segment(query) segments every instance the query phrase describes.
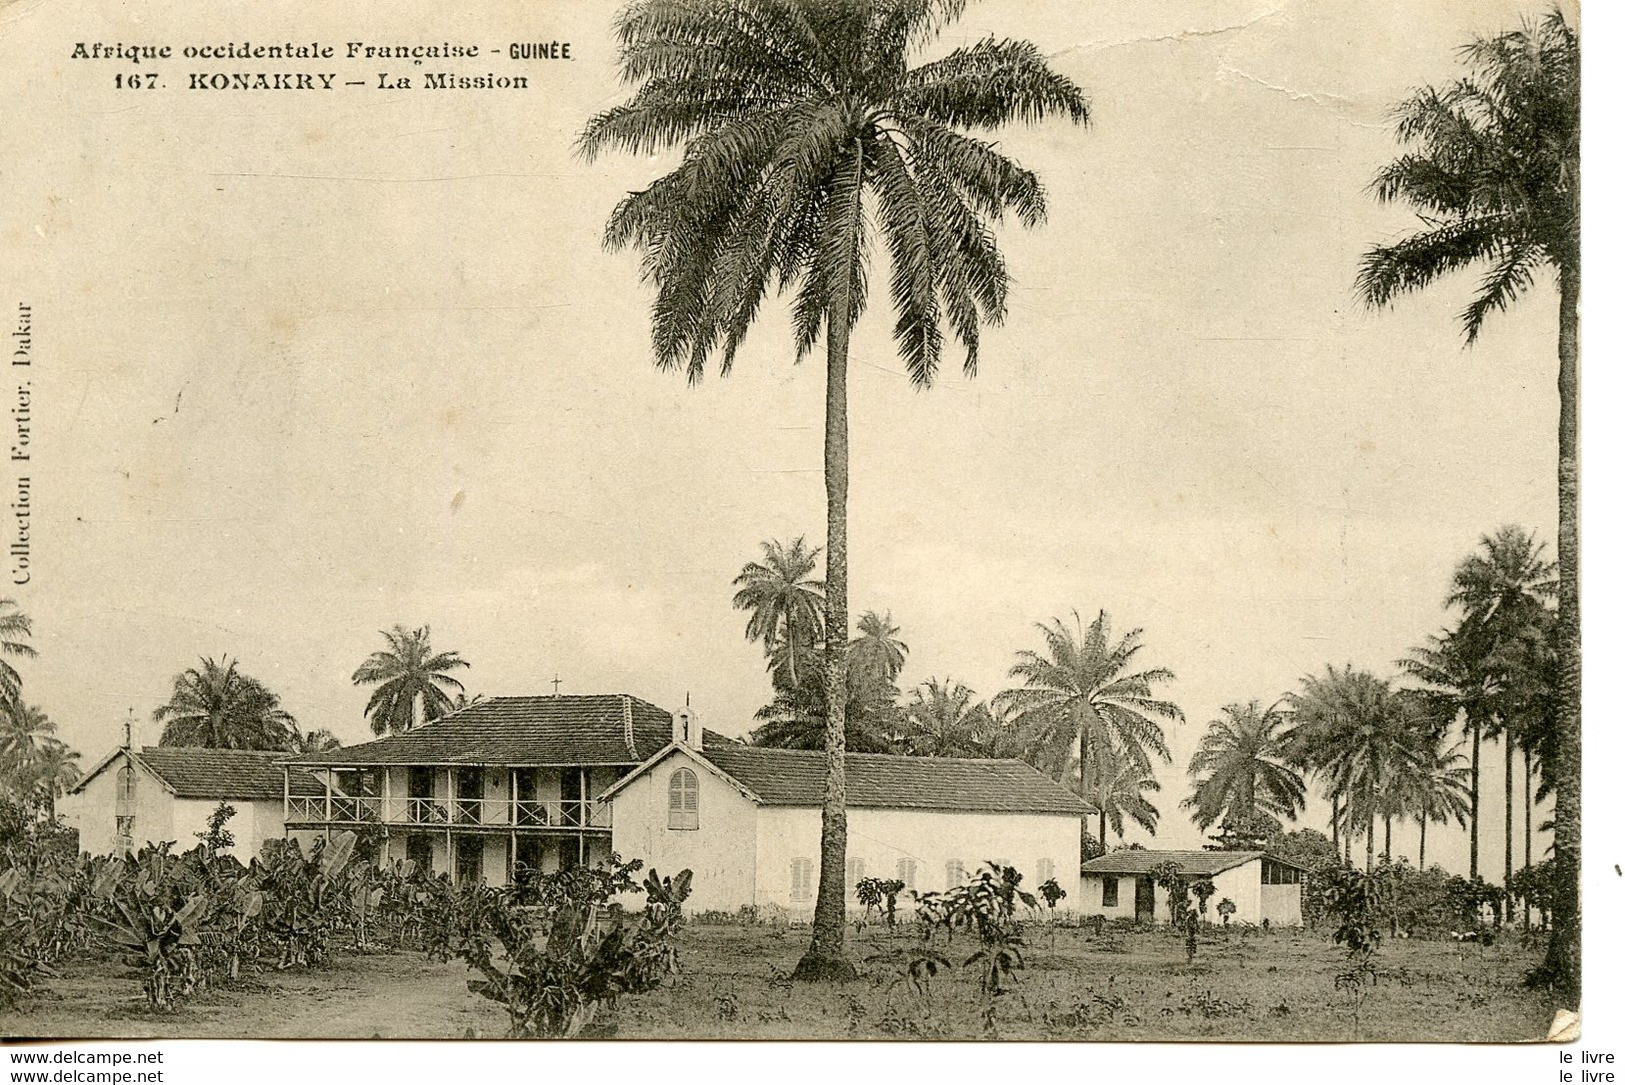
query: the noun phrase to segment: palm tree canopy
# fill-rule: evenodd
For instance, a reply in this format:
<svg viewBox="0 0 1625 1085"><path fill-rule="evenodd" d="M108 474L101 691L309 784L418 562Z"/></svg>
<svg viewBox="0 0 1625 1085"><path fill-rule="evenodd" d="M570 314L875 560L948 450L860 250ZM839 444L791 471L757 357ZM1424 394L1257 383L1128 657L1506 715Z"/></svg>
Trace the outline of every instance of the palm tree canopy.
<svg viewBox="0 0 1625 1085"><path fill-rule="evenodd" d="M776 683L794 687L809 655L824 637L824 584L813 576L822 547L809 547L803 537L798 537L787 546L776 540L763 542L763 561L747 563L735 581L734 608L748 612L746 639L751 642L762 642Z"/></svg>
<svg viewBox="0 0 1625 1085"><path fill-rule="evenodd" d="M1347 665L1340 671L1328 665L1325 674L1304 676L1300 690L1287 696L1294 727L1284 736L1286 761L1313 770L1323 779L1328 795L1345 797L1344 824L1349 828L1394 811L1383 807L1389 788L1405 770L1421 734L1434 734L1434 717L1396 694L1389 681Z"/></svg>
<svg viewBox="0 0 1625 1085"><path fill-rule="evenodd" d="M1144 771L1151 771L1153 758L1166 763L1172 761L1161 724L1182 722L1185 716L1176 704L1156 696L1155 688L1175 679L1173 672L1163 667L1132 671L1131 666L1142 649L1142 630L1134 629L1113 644L1109 616L1102 610L1087 629L1076 632L1061 619L1037 627L1046 640L1046 652L1020 651L1009 676L1023 681L1023 687L1004 691L994 698L995 709L1005 714L1032 764L1061 781L1077 786L1083 760L1097 751L1118 751ZM1074 613L1075 623L1081 627L1081 619Z"/></svg>
<svg viewBox="0 0 1625 1085"><path fill-rule="evenodd" d="M871 610L865 612L856 623L859 636L851 641L849 661L852 671L867 671L895 682L904 666L909 649L898 637L901 628L893 624L889 612L883 617Z"/></svg>
<svg viewBox="0 0 1625 1085"><path fill-rule="evenodd" d="M330 730L324 728L298 734L294 737L291 752L307 755L319 754L342 747L342 743Z"/></svg>
<svg viewBox="0 0 1625 1085"><path fill-rule="evenodd" d="M203 658L200 667L190 668L176 676L170 701L155 710L152 719L165 725L159 744L169 746L197 746L232 749L288 750L298 729L293 716L281 707L279 697L257 680L240 672L236 660Z"/></svg>
<svg viewBox="0 0 1625 1085"><path fill-rule="evenodd" d="M902 709L903 731L897 752L921 756L962 757L976 758L997 756L998 723L985 703L977 700L974 692L963 684L949 679L931 678L912 692Z"/></svg>
<svg viewBox="0 0 1625 1085"><path fill-rule="evenodd" d="M449 691L462 691L463 685L445 672L470 665L454 651L435 653L431 646L429 626L411 630L398 625L383 634L389 645L388 649L374 652L352 675L353 685L377 685L364 710L375 734L397 734L447 714L455 708Z"/></svg>
<svg viewBox="0 0 1625 1085"><path fill-rule="evenodd" d="M1145 792L1158 792L1162 788L1151 772L1132 758L1107 750L1092 756L1083 775L1082 788L1087 800L1096 807L1102 819L1121 840L1125 836L1126 820L1131 820L1154 836L1157 830L1160 812L1145 796Z"/></svg>
<svg viewBox="0 0 1625 1085"><path fill-rule="evenodd" d="M1542 265L1577 269L1579 257L1580 78L1577 36L1557 9L1511 32L1475 40L1461 51L1471 74L1442 90L1430 87L1417 92L1395 110L1398 139L1412 149L1380 171L1372 187L1378 200L1406 202L1415 208L1424 228L1399 242L1373 247L1363 260L1357 286L1369 305L1387 305L1397 295L1421 290L1443 275L1483 262L1490 267L1461 319L1469 342L1476 339L1487 313L1505 308L1533 284L1533 271Z"/></svg>
<svg viewBox="0 0 1625 1085"><path fill-rule="evenodd" d="M870 224L883 236L890 258L895 337L913 383L928 386L937 370L945 321L964 347L966 372L976 370L979 324L1003 320L1009 276L987 225L1011 210L1028 226L1046 216L1040 181L971 131L1061 116L1083 124L1089 112L1082 90L1050 68L1032 43L988 39L911 68L908 60L963 11L965 0L638 0L618 20L622 77L638 87L628 102L593 117L580 138L580 151L589 158L611 147L642 155L685 144L683 165L617 206L605 234L610 249L633 245L645 252L644 273L658 287L652 321L656 364L698 380L714 350L725 374L769 290L794 291L793 319L798 358L814 347L826 322L839 312L848 332L866 306L864 260Z"/></svg>
<svg viewBox="0 0 1625 1085"><path fill-rule="evenodd" d="M1285 762L1286 745L1284 733L1290 722L1276 704L1265 709L1257 699L1247 703L1223 706L1220 719L1212 720L1187 770L1195 783L1194 793L1180 804L1193 811L1195 823L1204 830L1219 822L1234 821L1240 823L1261 813L1293 821L1305 805L1305 785L1300 775Z"/></svg>
<svg viewBox="0 0 1625 1085"><path fill-rule="evenodd" d="M21 677L4 657L11 656L22 658L34 658L38 652L26 641L32 632L31 619L19 609L16 601L9 598L0 598L0 700L15 701L21 694Z"/></svg>
<svg viewBox="0 0 1625 1085"><path fill-rule="evenodd" d="M0 699L0 770L12 777L33 762L39 751L45 744L55 741L56 725L39 706L16 701L6 702Z"/></svg>

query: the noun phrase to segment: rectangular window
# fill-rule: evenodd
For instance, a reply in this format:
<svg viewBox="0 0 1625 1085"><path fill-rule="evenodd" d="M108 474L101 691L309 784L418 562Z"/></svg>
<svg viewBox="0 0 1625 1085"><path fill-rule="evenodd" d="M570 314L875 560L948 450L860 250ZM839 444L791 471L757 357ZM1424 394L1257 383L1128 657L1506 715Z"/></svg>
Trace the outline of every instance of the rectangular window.
<svg viewBox="0 0 1625 1085"><path fill-rule="evenodd" d="M896 878L904 884L905 889L913 890L916 886L917 868L916 860L910 858L903 858L898 860Z"/></svg>
<svg viewBox="0 0 1625 1085"><path fill-rule="evenodd" d="M1037 866L1037 881L1040 886L1054 877L1054 861L1048 858L1038 859Z"/></svg>
<svg viewBox="0 0 1625 1085"><path fill-rule="evenodd" d="M958 859L949 859L945 867L945 888L952 888L962 885L965 881L965 868L963 862Z"/></svg>
<svg viewBox="0 0 1625 1085"><path fill-rule="evenodd" d="M849 856L846 863L846 887L848 895L852 895L858 882L866 877L865 863L862 858Z"/></svg>
<svg viewBox="0 0 1625 1085"><path fill-rule="evenodd" d="M808 858L797 858L792 861L790 898L794 901L805 901L813 898L813 861Z"/></svg>
<svg viewBox="0 0 1625 1085"><path fill-rule="evenodd" d="M128 850L133 849L133 816L121 816L116 816L116 846L121 849Z"/></svg>
<svg viewBox="0 0 1625 1085"><path fill-rule="evenodd" d="M1102 906L1110 908L1119 906L1119 879L1115 877L1107 877L1103 879L1102 896Z"/></svg>

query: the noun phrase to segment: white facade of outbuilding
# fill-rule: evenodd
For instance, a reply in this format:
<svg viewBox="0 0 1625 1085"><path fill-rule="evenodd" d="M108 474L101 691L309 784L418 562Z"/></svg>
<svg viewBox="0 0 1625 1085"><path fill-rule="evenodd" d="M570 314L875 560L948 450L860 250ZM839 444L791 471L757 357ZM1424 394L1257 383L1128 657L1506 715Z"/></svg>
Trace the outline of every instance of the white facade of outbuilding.
<svg viewBox="0 0 1625 1085"><path fill-rule="evenodd" d="M1227 898L1237 906L1231 922L1290 927L1303 925L1301 898L1304 868L1261 851L1165 851L1132 849L1097 857L1082 865L1079 909L1082 914L1166 924L1171 918L1166 891L1154 885L1149 871L1161 862L1177 862L1186 878L1209 877L1216 887L1205 912L1208 922L1221 923L1217 905Z"/></svg>
<svg viewBox="0 0 1625 1085"><path fill-rule="evenodd" d="M229 852L245 863L259 854L265 840L285 837L282 755L270 752L161 747L119 748L102 759L58 803L58 812L79 834L79 850L94 855L120 854L171 841L179 852L196 846L212 814L223 801L236 810L225 826L235 840ZM291 784L301 795L321 792L317 781L300 771Z"/></svg>
<svg viewBox="0 0 1625 1085"><path fill-rule="evenodd" d="M817 887L825 757L822 753L735 746L701 749L680 740L655 755L602 796L613 804L613 849L623 857L637 857L663 874L694 871L688 911L734 911L749 907L796 917L812 911ZM846 893L849 907L856 908L855 884L864 877L901 880L913 892L934 892L970 880L987 861L1016 867L1030 891L1052 876L1066 893L1062 909L1079 900L1077 865L1082 819L1090 808L1070 792L1022 762L847 754L848 826Z"/></svg>

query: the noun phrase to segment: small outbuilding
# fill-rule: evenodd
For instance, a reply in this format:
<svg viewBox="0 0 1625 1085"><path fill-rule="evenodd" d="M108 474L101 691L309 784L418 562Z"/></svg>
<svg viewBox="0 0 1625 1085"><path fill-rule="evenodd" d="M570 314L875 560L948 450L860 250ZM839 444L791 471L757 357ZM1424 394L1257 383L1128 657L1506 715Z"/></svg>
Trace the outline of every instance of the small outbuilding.
<svg viewBox="0 0 1625 1085"><path fill-rule="evenodd" d="M1263 851L1155 850L1137 849L1118 850L1082 864L1079 909L1083 914L1164 923L1171 920L1166 892L1154 884L1151 871L1160 864L1174 861L1186 878L1210 878L1216 889L1205 913L1210 922L1220 922L1217 905L1227 898L1237 906L1231 921L1262 925L1266 919L1271 926L1301 926L1303 922L1301 896L1307 868Z"/></svg>
<svg viewBox="0 0 1625 1085"><path fill-rule="evenodd" d="M747 906L795 914L811 913L817 888L826 757L822 752L711 744L685 711L677 719L674 740L604 792L613 809L613 850L667 873L686 868L694 872L690 910L736 911ZM855 885L865 877L900 880L910 891L929 892L968 882L987 861L1016 867L1030 890L1053 877L1066 893L1062 909L1078 901L1077 859L1083 816L1092 809L1073 793L1021 761L847 754L846 761L848 835L845 877L848 905L856 908Z"/></svg>
<svg viewBox="0 0 1625 1085"><path fill-rule="evenodd" d="M80 850L95 855L124 853L170 840L182 851L194 847L216 807L224 801L236 810L225 826L235 840L230 852L245 863L258 854L265 839L284 838L285 752L150 746L115 749L87 772L57 805L68 824L78 830ZM286 774L286 787L293 796L323 796L323 784L307 772L295 768Z"/></svg>

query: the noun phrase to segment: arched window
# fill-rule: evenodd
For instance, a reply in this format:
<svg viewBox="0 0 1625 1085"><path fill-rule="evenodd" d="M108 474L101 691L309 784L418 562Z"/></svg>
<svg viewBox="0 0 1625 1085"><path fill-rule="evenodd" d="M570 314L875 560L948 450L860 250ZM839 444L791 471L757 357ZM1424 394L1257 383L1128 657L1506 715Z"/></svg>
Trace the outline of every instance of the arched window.
<svg viewBox="0 0 1625 1085"><path fill-rule="evenodd" d="M128 802L133 801L135 794L135 776L132 766L126 762L118 771L117 778L117 799L122 802Z"/></svg>
<svg viewBox="0 0 1625 1085"><path fill-rule="evenodd" d="M668 792L668 829L693 830L699 829L697 778L692 770L680 767L670 778Z"/></svg>

